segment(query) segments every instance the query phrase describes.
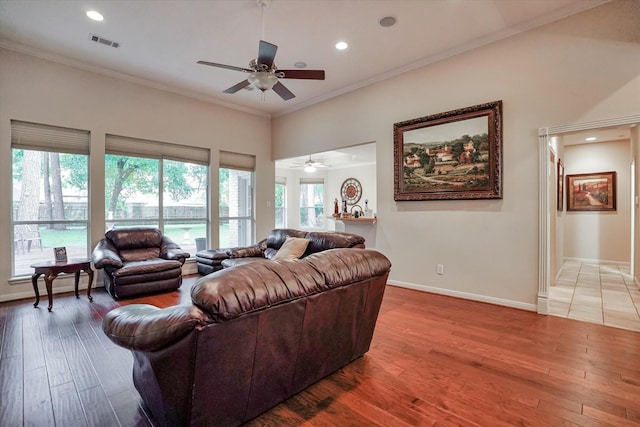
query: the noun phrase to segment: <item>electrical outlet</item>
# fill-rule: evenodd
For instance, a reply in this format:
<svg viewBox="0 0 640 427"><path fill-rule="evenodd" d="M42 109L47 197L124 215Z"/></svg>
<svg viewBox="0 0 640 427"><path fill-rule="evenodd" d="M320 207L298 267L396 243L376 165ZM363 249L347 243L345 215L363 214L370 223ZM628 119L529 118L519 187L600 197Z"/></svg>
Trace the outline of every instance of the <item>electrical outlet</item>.
<svg viewBox="0 0 640 427"><path fill-rule="evenodd" d="M444 275L444 265L442 264L437 264L437 274L442 275Z"/></svg>

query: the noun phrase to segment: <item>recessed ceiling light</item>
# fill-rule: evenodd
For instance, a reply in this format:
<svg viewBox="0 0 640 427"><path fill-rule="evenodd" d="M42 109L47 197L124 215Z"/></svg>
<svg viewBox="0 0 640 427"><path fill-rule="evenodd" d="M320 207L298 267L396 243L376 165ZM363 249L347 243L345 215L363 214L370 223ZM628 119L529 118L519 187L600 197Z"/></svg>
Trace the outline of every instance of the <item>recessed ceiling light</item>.
<svg viewBox="0 0 640 427"><path fill-rule="evenodd" d="M598 138L594 137L589 137L585 138L585 141L594 141Z"/></svg>
<svg viewBox="0 0 640 427"><path fill-rule="evenodd" d="M341 41L337 43L336 42L335 48L339 50L344 50L348 48L348 43L344 42L345 41Z"/></svg>
<svg viewBox="0 0 640 427"><path fill-rule="evenodd" d="M306 68L307 66L308 65L304 62L300 61L294 64L294 67L299 68Z"/></svg>
<svg viewBox="0 0 640 427"><path fill-rule="evenodd" d="M396 18L391 16L385 16L387 17L383 17L379 22L379 24L383 27L390 27L396 24Z"/></svg>
<svg viewBox="0 0 640 427"><path fill-rule="evenodd" d="M87 17L95 21L103 21L104 19L103 15L96 11L92 11L87 11L86 13Z"/></svg>

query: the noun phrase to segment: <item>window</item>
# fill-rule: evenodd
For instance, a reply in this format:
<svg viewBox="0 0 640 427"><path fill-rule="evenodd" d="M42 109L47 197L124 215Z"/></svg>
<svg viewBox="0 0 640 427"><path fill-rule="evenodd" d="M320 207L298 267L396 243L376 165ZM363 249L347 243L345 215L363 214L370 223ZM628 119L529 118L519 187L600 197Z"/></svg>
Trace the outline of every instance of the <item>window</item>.
<svg viewBox="0 0 640 427"><path fill-rule="evenodd" d="M286 199L287 195L286 190L286 178L276 177L275 190L275 228L285 228L287 223L286 206Z"/></svg>
<svg viewBox="0 0 640 427"><path fill-rule="evenodd" d="M324 228L324 181L321 179L303 179L300 180L300 228L307 228L320 229Z"/></svg>
<svg viewBox="0 0 640 427"><path fill-rule="evenodd" d="M207 191L209 150L143 140L133 140L129 138L107 135L106 142L107 154L105 158L105 207L106 229L122 226L143 225L157 227L194 257L198 250L207 249L208 204Z"/></svg>
<svg viewBox="0 0 640 427"><path fill-rule="evenodd" d="M255 157L236 153L220 152L219 184L219 247L227 247L246 246L254 243L254 179Z"/></svg>
<svg viewBox="0 0 640 427"><path fill-rule="evenodd" d="M16 121L11 121L12 167L12 217L13 249L12 276L30 275L32 271L30 265L37 262L50 261L54 260L53 247L65 247L69 257L84 258L88 257L88 172L89 132L52 126Z"/></svg>

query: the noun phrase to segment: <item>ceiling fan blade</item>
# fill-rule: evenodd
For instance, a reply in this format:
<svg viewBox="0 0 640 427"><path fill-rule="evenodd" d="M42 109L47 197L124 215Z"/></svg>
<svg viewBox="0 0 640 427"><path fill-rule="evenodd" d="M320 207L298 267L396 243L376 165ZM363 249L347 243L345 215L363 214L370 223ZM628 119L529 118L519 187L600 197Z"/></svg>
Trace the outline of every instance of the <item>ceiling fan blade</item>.
<svg viewBox="0 0 640 427"><path fill-rule="evenodd" d="M260 40L259 46L258 61L258 65L263 64L267 66L269 70L272 68L277 49L277 46L263 40Z"/></svg>
<svg viewBox="0 0 640 427"><path fill-rule="evenodd" d="M296 96L279 81L271 88L285 101L293 98Z"/></svg>
<svg viewBox="0 0 640 427"><path fill-rule="evenodd" d="M216 63L212 62L204 61L197 61L198 64L212 66L220 68L223 68L237 71L246 72L253 72L253 70L234 66Z"/></svg>
<svg viewBox="0 0 640 427"><path fill-rule="evenodd" d="M223 93L233 94L246 87L250 85L250 82L247 80L245 80L223 91Z"/></svg>
<svg viewBox="0 0 640 427"><path fill-rule="evenodd" d="M325 70L282 70L278 69L277 72L280 73L285 73L283 78L298 79L302 79L325 80Z"/></svg>

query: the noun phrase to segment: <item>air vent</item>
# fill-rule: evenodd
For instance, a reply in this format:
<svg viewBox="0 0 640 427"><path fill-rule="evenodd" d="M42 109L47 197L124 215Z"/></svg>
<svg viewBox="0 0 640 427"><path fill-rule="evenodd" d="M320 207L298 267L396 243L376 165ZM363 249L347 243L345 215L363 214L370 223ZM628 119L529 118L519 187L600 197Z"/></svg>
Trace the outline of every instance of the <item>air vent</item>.
<svg viewBox="0 0 640 427"><path fill-rule="evenodd" d="M118 48L120 45L120 43L109 40L97 35L89 33L89 39L92 41L109 46L114 48Z"/></svg>

